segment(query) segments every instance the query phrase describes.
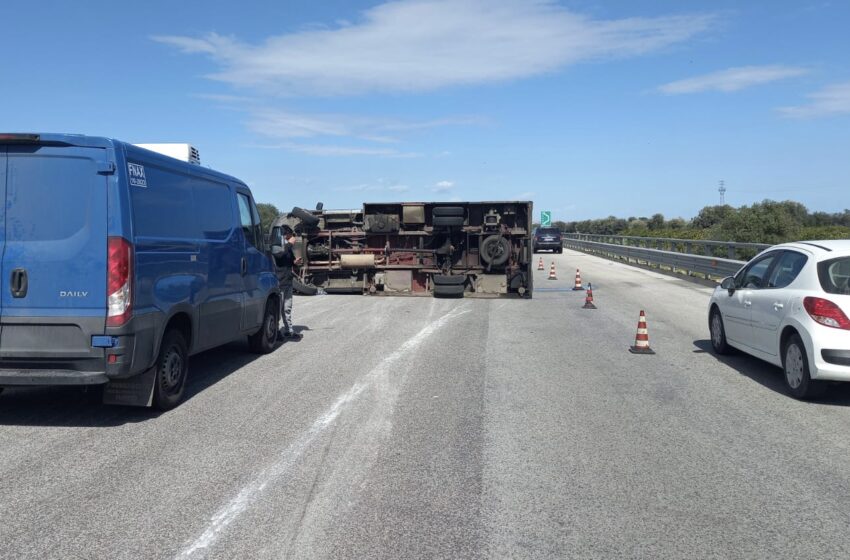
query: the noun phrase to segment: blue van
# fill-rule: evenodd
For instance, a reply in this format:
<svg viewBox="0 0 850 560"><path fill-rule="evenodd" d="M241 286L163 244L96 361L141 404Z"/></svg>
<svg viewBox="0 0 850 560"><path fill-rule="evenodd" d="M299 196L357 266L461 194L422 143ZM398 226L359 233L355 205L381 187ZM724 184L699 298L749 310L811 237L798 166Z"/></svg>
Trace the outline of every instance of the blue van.
<svg viewBox="0 0 850 560"><path fill-rule="evenodd" d="M104 385L104 402L172 409L183 397L190 355L248 336L251 350L265 354L276 347L280 292L256 207L248 186L233 177L129 144L105 138L58 134L0 134L0 198L5 201L0 217L0 387L31 385Z"/></svg>

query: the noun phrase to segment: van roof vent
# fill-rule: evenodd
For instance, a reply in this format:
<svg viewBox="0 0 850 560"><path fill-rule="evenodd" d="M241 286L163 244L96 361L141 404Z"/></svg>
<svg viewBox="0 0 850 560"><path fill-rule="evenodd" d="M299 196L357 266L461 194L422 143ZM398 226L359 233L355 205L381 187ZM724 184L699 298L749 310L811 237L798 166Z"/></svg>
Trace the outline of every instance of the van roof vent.
<svg viewBox="0 0 850 560"><path fill-rule="evenodd" d="M135 146L152 151L193 164L200 165L200 158L198 150L192 145L184 143L157 143L153 144L135 144Z"/></svg>

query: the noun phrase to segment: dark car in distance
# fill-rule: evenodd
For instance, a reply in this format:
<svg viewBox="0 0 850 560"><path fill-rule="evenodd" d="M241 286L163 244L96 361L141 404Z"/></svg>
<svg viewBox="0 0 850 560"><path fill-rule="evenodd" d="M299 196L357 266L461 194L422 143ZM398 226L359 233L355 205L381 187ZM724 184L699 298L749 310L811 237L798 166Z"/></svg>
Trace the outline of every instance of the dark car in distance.
<svg viewBox="0 0 850 560"><path fill-rule="evenodd" d="M550 250L558 253L562 253L563 249L562 237L560 229L553 227L539 227L534 231L533 238L533 252L537 253L542 250Z"/></svg>

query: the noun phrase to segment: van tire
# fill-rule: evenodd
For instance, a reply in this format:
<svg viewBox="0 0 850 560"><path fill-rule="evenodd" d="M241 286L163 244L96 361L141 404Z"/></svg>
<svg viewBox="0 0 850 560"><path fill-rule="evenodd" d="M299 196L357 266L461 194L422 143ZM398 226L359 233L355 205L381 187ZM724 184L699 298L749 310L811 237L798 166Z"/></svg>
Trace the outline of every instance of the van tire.
<svg viewBox="0 0 850 560"><path fill-rule="evenodd" d="M264 314L261 328L255 333L248 336L249 347L252 352L259 354L267 354L271 352L275 349L278 334L279 312L279 305L274 299L270 298L267 302Z"/></svg>
<svg viewBox="0 0 850 560"><path fill-rule="evenodd" d="M294 291L299 294L309 296L317 295L318 291L318 287L312 284L308 284L304 282L299 278L297 276L293 276L292 282Z"/></svg>
<svg viewBox="0 0 850 560"><path fill-rule="evenodd" d="M290 213L291 215L300 219L304 225L309 227L313 227L319 224L320 219L308 211L303 209L299 207L294 207Z"/></svg>
<svg viewBox="0 0 850 560"><path fill-rule="evenodd" d="M188 369L188 356L187 345L181 332L173 329L166 332L163 338L158 357L154 366L155 370L153 394L153 406L163 411L172 409L178 405L184 394Z"/></svg>

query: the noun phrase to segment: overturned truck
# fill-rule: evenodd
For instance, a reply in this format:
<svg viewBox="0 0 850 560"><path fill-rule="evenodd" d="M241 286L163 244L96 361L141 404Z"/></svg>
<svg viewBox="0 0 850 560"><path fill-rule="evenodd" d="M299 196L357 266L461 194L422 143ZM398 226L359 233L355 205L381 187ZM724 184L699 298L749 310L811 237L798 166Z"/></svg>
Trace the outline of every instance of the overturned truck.
<svg viewBox="0 0 850 560"><path fill-rule="evenodd" d="M381 295L415 295L445 297L532 297L531 202L448 202L444 203L366 203L361 210L327 211L319 204L314 212L298 208L278 218L271 226L270 240L273 245L281 244L281 227L288 226L296 233L295 253L304 261L296 271L295 289L302 294L314 294L321 290L328 293L357 293Z"/></svg>

